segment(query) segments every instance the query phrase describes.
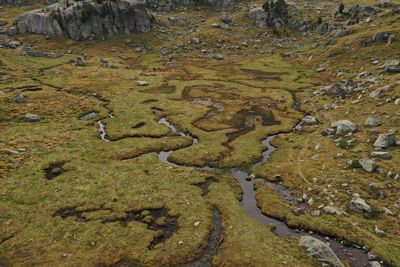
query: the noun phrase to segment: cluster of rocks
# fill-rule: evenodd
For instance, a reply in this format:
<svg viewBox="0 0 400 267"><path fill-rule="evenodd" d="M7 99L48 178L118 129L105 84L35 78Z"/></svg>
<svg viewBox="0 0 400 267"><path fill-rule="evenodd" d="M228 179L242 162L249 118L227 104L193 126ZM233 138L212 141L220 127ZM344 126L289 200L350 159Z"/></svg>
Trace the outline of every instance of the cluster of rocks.
<svg viewBox="0 0 400 267"><path fill-rule="evenodd" d="M355 92L365 92L367 88L366 86L352 79L347 79L349 80L343 80L339 82L332 84L327 85L321 88L321 92L326 95L333 96L344 96L353 94Z"/></svg>
<svg viewBox="0 0 400 267"><path fill-rule="evenodd" d="M0 0L0 5L5 4L7 4L15 6L25 5L33 3L33 1L31 0Z"/></svg>
<svg viewBox="0 0 400 267"><path fill-rule="evenodd" d="M54 58L58 58L64 56L64 53L60 52L51 51L33 50L30 50L23 52L24 55L32 57L43 57Z"/></svg>
<svg viewBox="0 0 400 267"><path fill-rule="evenodd" d="M122 0L99 2L88 0L79 1L67 0L62 1L46 7L46 8L25 13L17 19L16 24L19 33L35 33L50 36L65 36L71 39L76 40L97 39L112 35L121 34L129 35L138 32L148 32L150 29L150 16L147 11L146 6L144 1L136 0Z"/></svg>
<svg viewBox="0 0 400 267"><path fill-rule="evenodd" d="M365 46L369 46L375 44L385 43L389 44L393 42L395 38L396 35L395 34L390 32L382 31L383 32L378 32L364 40L362 43Z"/></svg>
<svg viewBox="0 0 400 267"><path fill-rule="evenodd" d="M323 135L327 135L330 136L334 135L339 136L346 136L346 135L354 133L356 130L357 132L357 126L355 123L348 120L340 120L331 123L331 127L326 129L323 131Z"/></svg>
<svg viewBox="0 0 400 267"><path fill-rule="evenodd" d="M168 12L172 11L180 7L196 6L203 4L214 7L219 8L229 8L234 6L238 1L236 0L209 0L205 1L191 0L147 0L146 3L147 3L147 7L155 11Z"/></svg>
<svg viewBox="0 0 400 267"><path fill-rule="evenodd" d="M14 40L6 38L4 39L0 39L0 48L9 48L14 49L22 45L22 42L18 40Z"/></svg>

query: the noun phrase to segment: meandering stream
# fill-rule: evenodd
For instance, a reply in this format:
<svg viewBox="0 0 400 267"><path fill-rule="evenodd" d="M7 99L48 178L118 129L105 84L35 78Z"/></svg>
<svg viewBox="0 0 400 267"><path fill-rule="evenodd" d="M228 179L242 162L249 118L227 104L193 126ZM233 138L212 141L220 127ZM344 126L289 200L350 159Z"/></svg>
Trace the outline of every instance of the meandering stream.
<svg viewBox="0 0 400 267"><path fill-rule="evenodd" d="M274 233L278 236L283 237L287 237L301 235L309 235L319 239L325 242L328 240L329 244L332 249L340 258L344 259L353 267L370 266L367 252L363 249L351 246L346 246L342 244L336 239L321 235L317 233L305 232L300 229L293 229L288 227L285 223L281 221L263 214L257 204L256 197L256 192L254 188L256 181L261 181L272 189L276 189L277 185L255 177L249 176L251 171L258 165L266 162L272 153L277 149L270 144L274 136L269 136L261 141L265 148L262 154L262 158L245 170L236 168L225 170L206 166L202 168L213 172L229 172L233 175L240 185L243 192L241 205L246 212L253 218L263 224L273 224L275 227ZM221 233L221 225L219 213L214 210L214 229L209 240L207 247L204 251L202 257L195 262L202 263L202 266L211 266L212 258L217 251L219 244L219 238L215 237L216 233ZM164 117L159 120L159 123L164 125L170 129L174 134L192 138L192 145L199 144L199 139L192 136L191 134L180 131ZM168 160L169 155L174 151L172 150L168 151L162 151L158 153L159 160L166 163L177 165ZM100 138L105 141L108 141L104 124L99 121L99 126Z"/></svg>

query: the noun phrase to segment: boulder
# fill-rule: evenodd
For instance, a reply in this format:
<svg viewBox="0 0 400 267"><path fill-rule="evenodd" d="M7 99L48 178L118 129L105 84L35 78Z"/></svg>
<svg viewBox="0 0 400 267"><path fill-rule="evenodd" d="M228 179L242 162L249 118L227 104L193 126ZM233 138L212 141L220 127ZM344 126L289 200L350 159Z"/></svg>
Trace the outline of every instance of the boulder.
<svg viewBox="0 0 400 267"><path fill-rule="evenodd" d="M32 33L41 34L49 36L64 36L74 40L97 39L112 35L123 34L129 35L138 32L148 32L150 29L150 19L144 1L136 0L121 0L98 2L91 0L84 0L82 1L69 1L57 3L46 7L46 8L25 13L17 19L16 23L19 33Z"/></svg>
<svg viewBox="0 0 400 267"><path fill-rule="evenodd" d="M377 32L372 36L366 39L362 44L366 46L379 43L389 43L393 41L395 37L395 34L388 32Z"/></svg>
<svg viewBox="0 0 400 267"><path fill-rule="evenodd" d="M336 135L346 135L346 134L355 132L357 129L357 128L356 124L350 121L346 120L338 120L340 121L336 121L331 124L331 128L336 129Z"/></svg>
<svg viewBox="0 0 400 267"><path fill-rule="evenodd" d="M336 208L331 206L325 206L324 208L323 206L323 211L328 214L335 215L340 215L343 213Z"/></svg>
<svg viewBox="0 0 400 267"><path fill-rule="evenodd" d="M376 117L369 117L365 122L365 126L370 127L376 127L381 125L380 119Z"/></svg>
<svg viewBox="0 0 400 267"><path fill-rule="evenodd" d="M391 154L389 152L381 151L375 151L370 153L370 156L374 158L387 159L387 160L392 158Z"/></svg>
<svg viewBox="0 0 400 267"><path fill-rule="evenodd" d="M385 134L380 134L374 144L374 147L383 148L387 148L396 144L396 138L394 133L387 133Z"/></svg>
<svg viewBox="0 0 400 267"><path fill-rule="evenodd" d="M304 125L313 125L317 124L317 119L315 117L308 115L309 116L305 116L302 120L301 124Z"/></svg>
<svg viewBox="0 0 400 267"><path fill-rule="evenodd" d="M389 73L400 73L400 60L392 60L385 62L384 66L383 66L385 71Z"/></svg>
<svg viewBox="0 0 400 267"><path fill-rule="evenodd" d="M355 196L350 202L350 210L354 212L360 213L364 213L365 212L369 213L371 212L371 208L365 201L365 200L358 196Z"/></svg>
<svg viewBox="0 0 400 267"><path fill-rule="evenodd" d="M376 170L377 166L377 165L374 160L368 159L361 159L360 158L359 163L364 170L368 172L372 172Z"/></svg>
<svg viewBox="0 0 400 267"><path fill-rule="evenodd" d="M81 117L80 116L80 120L89 120L93 119L98 115L97 112L90 112L86 114Z"/></svg>
<svg viewBox="0 0 400 267"><path fill-rule="evenodd" d="M328 85L322 88L322 92L327 95L332 96L343 96L351 92L346 88L346 87L339 83L335 83L335 84Z"/></svg>
<svg viewBox="0 0 400 267"><path fill-rule="evenodd" d="M391 87L390 85L386 85L384 86L383 86L379 88L378 88L369 94L369 97L373 98L377 98L376 99L380 97L380 94L385 92L389 90Z"/></svg>
<svg viewBox="0 0 400 267"><path fill-rule="evenodd" d="M320 261L334 267L344 267L344 265L338 257L332 250L328 245L318 239L315 238L310 236L301 236L299 242L300 246L305 248L310 255L310 256L314 257Z"/></svg>
<svg viewBox="0 0 400 267"><path fill-rule="evenodd" d="M40 116L35 114L30 113L26 113L28 114L25 114L24 119L25 121L30 123L37 122L41 120Z"/></svg>

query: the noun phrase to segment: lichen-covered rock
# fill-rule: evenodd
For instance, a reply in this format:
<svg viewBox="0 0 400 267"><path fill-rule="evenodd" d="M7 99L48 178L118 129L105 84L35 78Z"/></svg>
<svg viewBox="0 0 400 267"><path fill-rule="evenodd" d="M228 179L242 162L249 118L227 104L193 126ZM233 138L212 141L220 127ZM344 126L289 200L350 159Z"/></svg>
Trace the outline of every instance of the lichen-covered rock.
<svg viewBox="0 0 400 267"><path fill-rule="evenodd" d="M350 210L354 212L360 213L364 213L365 212L369 213L371 212L371 208L365 201L365 200L358 196L355 196L350 202Z"/></svg>
<svg viewBox="0 0 400 267"><path fill-rule="evenodd" d="M318 239L315 238L310 236L301 236L299 241L299 245L302 247L306 248L309 254L317 259L334 267L344 267L344 265L338 257L332 250L328 245Z"/></svg>
<svg viewBox="0 0 400 267"><path fill-rule="evenodd" d="M396 138L394 133L387 133L385 134L380 134L374 144L374 147L385 148L389 148L387 147L394 146L396 143Z"/></svg>
<svg viewBox="0 0 400 267"><path fill-rule="evenodd" d="M332 121L331 128L336 129L336 135L340 136L342 135L346 135L346 134L355 132L357 129L357 128L356 124L350 121L346 120L341 120L333 122Z"/></svg>
<svg viewBox="0 0 400 267"><path fill-rule="evenodd" d="M134 0L119 0L99 3L91 0L78 1L80 2L68 1L62 2L51 5L41 10L35 10L24 14L17 19L16 23L19 33L34 33L52 36L65 36L71 39L76 40L97 39L112 35L123 34L129 35L136 32L148 32L150 29L150 17L147 12L144 1Z"/></svg>

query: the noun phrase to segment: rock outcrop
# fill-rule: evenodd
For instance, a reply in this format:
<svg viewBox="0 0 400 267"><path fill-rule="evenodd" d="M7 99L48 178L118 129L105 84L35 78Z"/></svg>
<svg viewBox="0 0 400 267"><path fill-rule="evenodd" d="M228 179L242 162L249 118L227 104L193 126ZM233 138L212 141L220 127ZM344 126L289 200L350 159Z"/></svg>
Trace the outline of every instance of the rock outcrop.
<svg viewBox="0 0 400 267"><path fill-rule="evenodd" d="M285 26L289 24L290 22L288 10L288 7L285 1L281 0L275 1L268 1L261 7L251 8L248 13L249 18L252 19L256 27L262 29L270 27L276 28L280 28Z"/></svg>
<svg viewBox="0 0 400 267"><path fill-rule="evenodd" d="M76 40L98 39L113 35L122 34L129 35L138 32L148 32L150 29L150 16L147 12L145 1L133 0L120 0L101 2L97 2L90 0L85 0L77 2L68 0L67 1L53 4L43 9L27 12L17 19L16 23L19 33L35 33L50 36L64 36L71 39Z"/></svg>
<svg viewBox="0 0 400 267"><path fill-rule="evenodd" d="M214 7L219 8L227 8L232 7L239 1L235 0L208 0L204 1L192 0L146 0L147 6L149 8L153 10L165 12L169 12L179 7L183 7L201 5L205 5Z"/></svg>

